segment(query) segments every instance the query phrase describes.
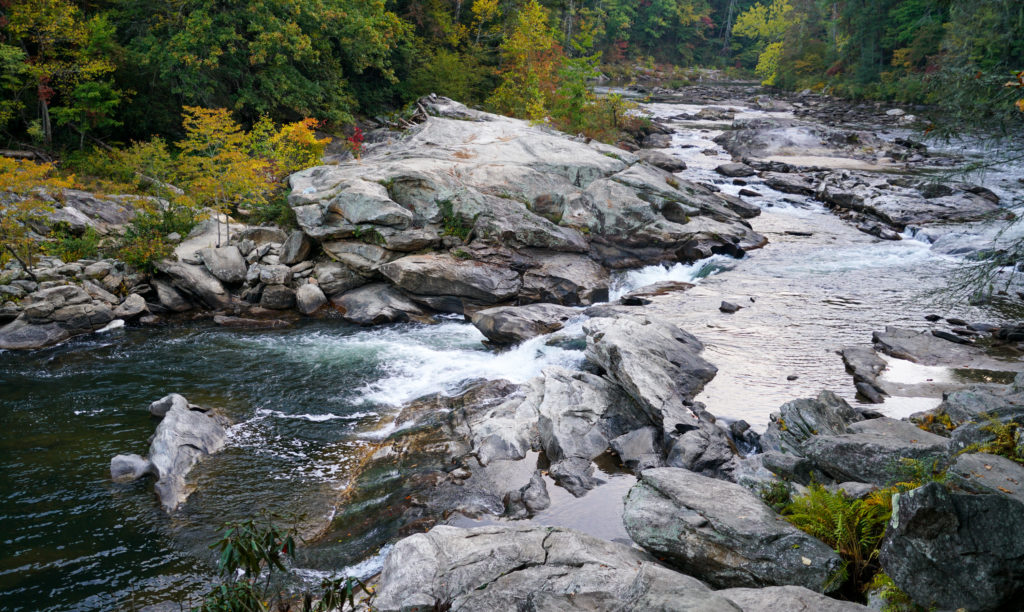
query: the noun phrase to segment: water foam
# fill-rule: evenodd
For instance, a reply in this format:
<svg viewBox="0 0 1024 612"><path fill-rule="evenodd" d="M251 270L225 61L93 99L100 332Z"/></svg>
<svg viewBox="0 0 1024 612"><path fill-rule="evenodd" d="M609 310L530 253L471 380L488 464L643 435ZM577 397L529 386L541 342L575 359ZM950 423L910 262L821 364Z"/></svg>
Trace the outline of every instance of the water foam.
<svg viewBox="0 0 1024 612"><path fill-rule="evenodd" d="M656 265L620 273L613 278L609 292L611 301L615 301L631 291L660 282L672 281L676 282L699 283L702 279L732 267L736 260L723 254L714 256L696 261L690 264L678 263L670 266Z"/></svg>

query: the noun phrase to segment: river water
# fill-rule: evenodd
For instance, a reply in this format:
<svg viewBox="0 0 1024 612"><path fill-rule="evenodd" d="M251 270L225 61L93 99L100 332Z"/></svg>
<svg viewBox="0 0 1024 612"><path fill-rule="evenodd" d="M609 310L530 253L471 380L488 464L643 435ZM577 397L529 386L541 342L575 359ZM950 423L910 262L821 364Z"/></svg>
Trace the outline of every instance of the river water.
<svg viewBox="0 0 1024 612"><path fill-rule="evenodd" d="M0 610L85 610L132 609L167 600L185 601L203 588L213 570L209 545L224 520L250 518L259 508L287 515L306 514L300 521L313 526L331 518L360 449L387 434L398 408L415 398L437 392L453 394L475 379L503 379L523 383L549 365L580 366L583 352L537 339L501 353L487 349L475 327L447 318L435 325L399 325L369 330L334 321L311 322L283 330L239 331L204 325L156 330L120 329L30 354L0 352L0 565ZM928 312L999 324L1011 314L988 306L935 307L929 295L942 287L958 263L921 240L883 242L859 232L809 200L753 185L764 213L751 224L770 239L769 245L738 260L718 256L695 264L626 272L615 279L614 294L662 280L696 281L695 289L659 299L648 308L700 337L708 347L705 355L720 371L700 397L714 414L730 419L744 418L760 429L780 403L830 388L853 400L852 385L835 350L847 345L870 343L871 332L892 324L923 328ZM121 452L145 454L154 426L146 405L170 392L181 393L194 403L219 409L234 422L227 449L195 468L196 492L172 518L158 509L150 482L113 484L108 475L110 457ZM616 537L615 507L630 479L614 479L580 501L553 491L554 508L535 520L584 528L602 537ZM298 562L311 579L332 573L370 575L379 566L380 550L357 542L384 542L388 533L375 539L323 542L303 553ZM711 171L729 157L710 141L722 127L714 124L680 124L671 151L691 166L682 178L715 183L734 195L740 189ZM938 402L933 396L890 399L881 409L897 416ZM650 113L663 117L694 110L676 105L648 105ZM732 316L717 311L723 298L746 307ZM959 227L966 241L980 230Z"/></svg>

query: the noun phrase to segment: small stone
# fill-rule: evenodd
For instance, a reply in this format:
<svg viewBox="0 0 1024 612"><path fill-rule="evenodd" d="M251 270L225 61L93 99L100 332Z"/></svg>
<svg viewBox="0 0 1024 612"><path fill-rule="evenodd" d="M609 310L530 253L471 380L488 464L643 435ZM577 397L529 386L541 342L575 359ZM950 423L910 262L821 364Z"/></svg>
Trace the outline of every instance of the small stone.
<svg viewBox="0 0 1024 612"><path fill-rule="evenodd" d="M720 312L731 314L736 312L742 308L742 307L736 304L726 301L722 301L719 308Z"/></svg>
<svg viewBox="0 0 1024 612"><path fill-rule="evenodd" d="M927 321L931 322L935 322L939 321L942 317L938 315L934 314L929 314L924 317Z"/></svg>
<svg viewBox="0 0 1024 612"><path fill-rule="evenodd" d="M799 377L798 375L792 374L787 376L787 381L794 381L798 379Z"/></svg>

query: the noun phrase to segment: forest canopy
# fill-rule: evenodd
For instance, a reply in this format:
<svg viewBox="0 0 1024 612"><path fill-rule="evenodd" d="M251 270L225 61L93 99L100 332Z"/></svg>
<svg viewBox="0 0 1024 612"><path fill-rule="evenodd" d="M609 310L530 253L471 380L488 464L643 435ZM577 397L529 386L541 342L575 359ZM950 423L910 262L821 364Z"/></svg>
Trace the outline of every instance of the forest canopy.
<svg viewBox="0 0 1024 612"><path fill-rule="evenodd" d="M604 129L582 124L590 100L580 86L601 71L624 75L660 65L717 67L757 75L766 84L789 89L809 89L847 96L942 104L971 119L1020 119L1013 104L1021 91L1003 86L1024 64L1024 4L1018 0L393 0L169 0L161 2L146 0L0 0L0 132L7 147L81 148L93 139L118 144L161 135L173 141L181 137L183 107L226 108L247 127L265 117L282 124L312 117L334 127L350 124L357 115L371 116L397 109L431 91L484 107L535 119L554 116L559 127L579 131Z"/></svg>

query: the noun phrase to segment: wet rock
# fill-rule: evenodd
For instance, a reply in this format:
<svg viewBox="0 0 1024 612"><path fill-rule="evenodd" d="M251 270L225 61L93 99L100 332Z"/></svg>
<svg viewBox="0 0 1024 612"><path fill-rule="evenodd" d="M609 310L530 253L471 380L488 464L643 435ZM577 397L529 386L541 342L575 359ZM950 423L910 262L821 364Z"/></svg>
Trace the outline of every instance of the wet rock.
<svg viewBox="0 0 1024 612"><path fill-rule="evenodd" d="M873 340L876 349L894 357L930 366L953 364L962 365L982 355L980 350L950 342L927 331L921 332L888 326L884 332L873 332Z"/></svg>
<svg viewBox="0 0 1024 612"><path fill-rule="evenodd" d="M310 284L307 283L300 286L295 294L295 299L297 308L303 315L311 315L327 304L328 300L324 293L318 285Z"/></svg>
<svg viewBox="0 0 1024 612"><path fill-rule="evenodd" d="M1002 456L983 453L968 453L958 456L955 462L947 471L948 482L957 488L971 493L1004 495L1024 504L1024 466Z"/></svg>
<svg viewBox="0 0 1024 612"><path fill-rule="evenodd" d="M357 288L331 298L332 303L348 321L362 325L373 325L414 320L425 320L428 316L421 308L394 288L384 283L375 283Z"/></svg>
<svg viewBox="0 0 1024 612"><path fill-rule="evenodd" d="M568 457L552 464L549 469L549 474L564 488L576 497L581 497L602 482L594 478L594 466L591 461L580 457Z"/></svg>
<svg viewBox="0 0 1024 612"><path fill-rule="evenodd" d="M550 499L545 482L539 471L536 471L528 484L507 496L505 500L506 514L513 518L524 518L532 516L550 507Z"/></svg>
<svg viewBox="0 0 1024 612"><path fill-rule="evenodd" d="M608 300L609 273L593 260L581 255L548 253L550 254L535 254L537 264L529 268L524 274L519 298L521 302L551 302L568 306L577 305L584 305Z"/></svg>
<svg viewBox="0 0 1024 612"><path fill-rule="evenodd" d="M260 307L272 310L286 310L295 306L296 302L296 292L292 289L283 285L270 285L265 287L261 295L260 302Z"/></svg>
<svg viewBox="0 0 1024 612"><path fill-rule="evenodd" d="M742 218L752 218L761 215L761 209L756 205L748 203L738 197L723 193L716 193L714 196L723 201L727 208Z"/></svg>
<svg viewBox="0 0 1024 612"><path fill-rule="evenodd" d="M797 611L818 612L866 612L869 608L856 603L834 599L803 587L793 586L780 586L782 587L748 588L736 588L720 590L715 593L729 600L740 607L745 612L793 612Z"/></svg>
<svg viewBox="0 0 1024 612"><path fill-rule="evenodd" d="M715 168L716 172L727 177L747 177L756 175L757 171L746 164L740 163L725 163Z"/></svg>
<svg viewBox="0 0 1024 612"><path fill-rule="evenodd" d="M824 544L792 526L766 506L756 495L740 485L698 475L683 469L659 468L645 471L626 497L623 519L627 531L635 542L688 574L721 588L790 585L802 586L820 592L826 589L830 576L842 565L839 557Z"/></svg>
<svg viewBox="0 0 1024 612"><path fill-rule="evenodd" d="M310 252L312 247L312 243L308 237L301 231L296 231L292 232L282 245L279 257L279 263L285 265L292 266L306 259Z"/></svg>
<svg viewBox="0 0 1024 612"><path fill-rule="evenodd" d="M813 462L799 455L774 451L768 451L754 457L760 457L762 465L771 472L787 482L795 482L806 486L813 482L826 482L828 478Z"/></svg>
<svg viewBox="0 0 1024 612"><path fill-rule="evenodd" d="M537 526L499 525L469 529L439 526L426 533L413 534L397 543L384 563L373 605L382 612L394 612L445 606L452 610L647 610L678 609L727 612L740 609L712 592L699 581L664 568L646 553L566 529Z"/></svg>
<svg viewBox="0 0 1024 612"><path fill-rule="evenodd" d="M158 426L150 446L149 459L156 471L158 478L155 488L164 508L169 512L175 510L190 494L184 477L197 462L224 447L227 432L214 416L200 410L172 406Z"/></svg>
<svg viewBox="0 0 1024 612"><path fill-rule="evenodd" d="M179 394L173 393L151 403L148 409L151 415L162 418L173 408L184 410L190 408L186 398Z"/></svg>
<svg viewBox="0 0 1024 612"><path fill-rule="evenodd" d="M829 391L823 391L815 398L804 398L791 401L781 406L779 412L772 413L766 432L761 438L761 445L765 450L798 455L802 455L804 444L815 435L837 435L847 433L851 424L864 420L862 416L840 397Z"/></svg>
<svg viewBox="0 0 1024 612"><path fill-rule="evenodd" d="M906 459L929 461L944 457L948 450L949 440L923 430L908 422L884 417L854 423L848 426L848 432L834 435L813 435L802 447L805 455L829 475L839 481L856 481L884 486L900 477L901 460Z"/></svg>
<svg viewBox="0 0 1024 612"><path fill-rule="evenodd" d="M869 386L876 394L883 393L882 389L877 382L877 378L885 369L887 364L873 349L866 347L846 347L840 351L846 371L852 375L855 383L863 383Z"/></svg>
<svg viewBox="0 0 1024 612"><path fill-rule="evenodd" d="M579 314L576 309L552 304L533 304L525 306L509 306L492 308L478 311L472 315L472 324L493 343L500 344L515 344L536 336L551 333L562 328L567 320Z"/></svg>
<svg viewBox="0 0 1024 612"><path fill-rule="evenodd" d="M0 328L0 349L11 350L28 350L37 349L56 344L70 337L70 333L62 327L56 323L32 324L20 318Z"/></svg>
<svg viewBox="0 0 1024 612"><path fill-rule="evenodd" d="M1024 538L1019 537L1024 530L1024 504L1007 496L953 493L937 482L894 496L892 518L881 546L880 563L893 581L919 605L944 609L964 609L986 611L1015 609L1024 598Z"/></svg>
<svg viewBox="0 0 1024 612"><path fill-rule="evenodd" d="M718 309L722 312L731 314L739 311L742 307L734 303L723 301Z"/></svg>
<svg viewBox="0 0 1024 612"><path fill-rule="evenodd" d="M245 280L247 270L247 266L240 252L236 246L225 246L217 248L213 247L201 249L199 255L208 271L221 282L229 284L239 284Z"/></svg>
<svg viewBox="0 0 1024 612"><path fill-rule="evenodd" d="M637 157L649 164L669 172L675 173L688 169L684 161L661 151L649 149L642 149L636 153Z"/></svg>
<svg viewBox="0 0 1024 612"><path fill-rule="evenodd" d="M522 286L519 277L514 271L490 264L469 260L460 260L445 254L410 255L381 266L381 273L402 289L418 295L437 295L465 297L488 303L500 302L514 297Z"/></svg>
<svg viewBox="0 0 1024 612"><path fill-rule="evenodd" d="M733 469L737 451L725 430L702 417L694 428L683 432L674 443L671 448L666 462L668 466L684 469L700 474L716 478L730 478Z"/></svg>
<svg viewBox="0 0 1024 612"><path fill-rule="evenodd" d="M663 467L664 463L661 450L660 432L658 428L648 426L629 432L611 440L610 444L612 448L626 467L638 474L644 470L652 468Z"/></svg>
<svg viewBox="0 0 1024 612"><path fill-rule="evenodd" d="M630 306L640 306L652 303L652 298L672 293L685 291L694 287L692 284L678 281L663 281L654 284L645 286L630 292L622 296L619 300L619 304Z"/></svg>
<svg viewBox="0 0 1024 612"><path fill-rule="evenodd" d="M289 326L287 321L276 319L251 318L216 315L213 320L218 325L229 328L252 329L275 329Z"/></svg>
<svg viewBox="0 0 1024 612"><path fill-rule="evenodd" d="M116 482L131 482L150 474L156 474L156 468L149 460L135 454L130 454L126 455L116 455L111 460L110 469L111 479Z"/></svg>
<svg viewBox="0 0 1024 612"><path fill-rule="evenodd" d="M858 382L854 384L859 395L870 403L881 404L885 401L883 396L874 385L864 382Z"/></svg>
<svg viewBox="0 0 1024 612"><path fill-rule="evenodd" d="M972 345L975 343L968 339L961 337L954 333L947 332L943 330L931 330L931 334L936 337L954 343L964 345Z"/></svg>
<svg viewBox="0 0 1024 612"><path fill-rule="evenodd" d="M812 197L816 195L816 183L811 179L805 176L798 174L765 173L762 177L766 185L777 191L785 193Z"/></svg>
<svg viewBox="0 0 1024 612"><path fill-rule="evenodd" d="M703 346L694 336L672 325L645 317L621 316L614 318L598 318L587 321L583 326L587 337L586 358L606 371L609 378L620 385L645 411L652 423L663 427L665 431L674 433L678 423L690 424L694 423L694 415L684 402L692 399L717 372L715 367L700 357Z"/></svg>

